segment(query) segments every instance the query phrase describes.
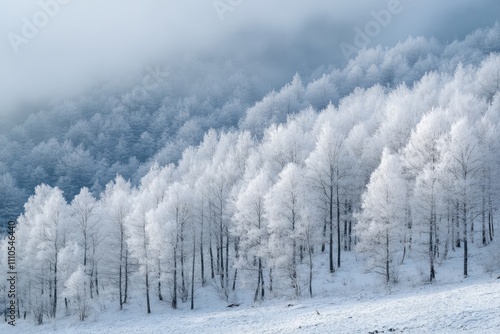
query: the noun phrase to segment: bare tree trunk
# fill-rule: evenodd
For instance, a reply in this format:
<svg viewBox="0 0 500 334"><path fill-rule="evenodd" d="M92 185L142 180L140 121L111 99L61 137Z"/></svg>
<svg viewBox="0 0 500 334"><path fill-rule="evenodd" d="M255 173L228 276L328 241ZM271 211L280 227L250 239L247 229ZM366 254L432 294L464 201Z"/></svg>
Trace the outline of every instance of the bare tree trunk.
<svg viewBox="0 0 500 334"><path fill-rule="evenodd" d="M196 236L194 232L193 235L193 247L192 252L193 250L192 259L192 263L191 282L191 302L190 309L193 310L194 308L194 292L195 272L195 263L196 243ZM203 274L202 276L202 281L203 279Z"/></svg>
<svg viewBox="0 0 500 334"><path fill-rule="evenodd" d="M434 259L434 245L433 241L434 238L433 231L434 233L433 218L432 208L431 211L431 215L429 227L429 250L430 278L430 282L433 282L435 278Z"/></svg>
<svg viewBox="0 0 500 334"><path fill-rule="evenodd" d="M454 210L453 206L450 210L450 205L448 209L450 218L449 219L451 222L451 240L450 240L452 248L452 251L455 252L456 248L456 244L455 237L456 233L455 232L455 224L456 226Z"/></svg>
<svg viewBox="0 0 500 334"><path fill-rule="evenodd" d="M98 272L97 265L96 263L95 274L95 281L96 295L99 296L99 292L98 279Z"/></svg>
<svg viewBox="0 0 500 334"><path fill-rule="evenodd" d="M184 243L183 228L181 228L181 238L180 236L181 244L181 254L180 258L181 266L181 299L184 304L187 300L188 296L188 292L186 286L185 278L184 257Z"/></svg>
<svg viewBox="0 0 500 334"><path fill-rule="evenodd" d="M493 241L494 234L493 215L493 208L491 196L491 191L488 195L488 220L489 232L489 236L490 242Z"/></svg>
<svg viewBox="0 0 500 334"><path fill-rule="evenodd" d="M265 286L263 273L262 264L261 265L260 274L261 280L260 278L261 286L261 300L264 300L265 294Z"/></svg>
<svg viewBox="0 0 500 334"><path fill-rule="evenodd" d="M269 280L270 284L269 291L271 292L273 291L273 287L272 282L273 284L272 275L272 268L270 268L269 273Z"/></svg>
<svg viewBox="0 0 500 334"><path fill-rule="evenodd" d="M93 284L94 266L94 261L92 261L92 265L90 270L89 281L89 290L90 298L93 299Z"/></svg>
<svg viewBox="0 0 500 334"><path fill-rule="evenodd" d="M259 268L258 273L257 277L258 275L257 285L254 296L254 304L258 299L260 287L261 274L260 267Z"/></svg>
<svg viewBox="0 0 500 334"><path fill-rule="evenodd" d="M118 284L119 286L119 298L120 310L124 309L123 308L123 297L122 292L123 294L122 287L122 264L120 260L119 273L119 280Z"/></svg>
<svg viewBox="0 0 500 334"><path fill-rule="evenodd" d="M471 222L470 227L471 225L470 236L470 240L473 245L474 241L474 219L473 219L469 222Z"/></svg>
<svg viewBox="0 0 500 334"><path fill-rule="evenodd" d="M491 207L488 212L488 217L489 233L489 237L490 241L493 241L493 234L494 236L493 229L493 219Z"/></svg>
<svg viewBox="0 0 500 334"><path fill-rule="evenodd" d="M234 245L235 251L235 256L238 261L239 258L239 238L237 237L235 237ZM236 267L233 280L232 290L235 291L238 270ZM228 258L228 257L229 256L225 257Z"/></svg>
<svg viewBox="0 0 500 334"><path fill-rule="evenodd" d="M149 289L149 279L148 268L146 264L146 273L145 277L146 291L147 311L147 313L150 314L151 312L150 302Z"/></svg>
<svg viewBox="0 0 500 334"><path fill-rule="evenodd" d="M309 264L309 293L311 298L313 297L312 284L313 273L313 269L312 250L312 246L308 239L308 246Z"/></svg>
<svg viewBox="0 0 500 334"><path fill-rule="evenodd" d="M291 280L292 284L291 284L293 289L295 290L295 296L298 297L299 295L299 289L297 279L297 274L296 255L296 242L294 238L293 240L292 265Z"/></svg>
<svg viewBox="0 0 500 334"><path fill-rule="evenodd" d="M264 296L264 288L263 273L262 264L262 260L259 256L258 263L259 263L258 270L258 278L257 285L254 297L254 301L255 303L258 299L259 293L260 288L262 291L261 300L263 300Z"/></svg>
<svg viewBox="0 0 500 334"><path fill-rule="evenodd" d="M179 241L179 210L180 209L176 208L176 228L177 226L176 238L173 251L173 255L174 267L173 278L172 297L171 306L173 309L177 309L177 249Z"/></svg>
<svg viewBox="0 0 500 334"><path fill-rule="evenodd" d="M442 224L438 224L436 212L434 210L434 258L439 258L440 254L440 241L441 243L440 237L440 233L439 226ZM441 217L440 220L441 222Z"/></svg>
<svg viewBox="0 0 500 334"><path fill-rule="evenodd" d="M220 272L221 288L224 289L225 287L225 283L224 285L225 279L225 275L224 277L225 272L224 267L224 257L223 228L222 216L221 216L219 224L220 230L220 237L219 235L220 245L219 249L220 257Z"/></svg>
<svg viewBox="0 0 500 334"><path fill-rule="evenodd" d="M226 252L226 256L225 275L226 283L225 285L228 290L229 288L229 234L227 226L226 227L225 231L226 235L226 249L225 247ZM226 292L226 297L227 295L227 290Z"/></svg>
<svg viewBox="0 0 500 334"><path fill-rule="evenodd" d="M54 289L53 302L52 315L55 319L56 315L57 307L57 296L58 292L57 285L57 273L58 261L58 257L57 252L58 254L57 246L56 248L55 258L54 273ZM57 238L56 241L57 243Z"/></svg>
<svg viewBox="0 0 500 334"><path fill-rule="evenodd" d="M348 249L348 207L348 202L346 198L344 205L344 218L343 237L344 251L347 251Z"/></svg>
<svg viewBox="0 0 500 334"><path fill-rule="evenodd" d="M214 261L212 245L211 241L212 239L210 233L209 240L209 250L210 260L211 274L211 278L213 279L215 278L214 265Z"/></svg>
<svg viewBox="0 0 500 334"><path fill-rule="evenodd" d="M124 300L122 287L123 283L123 273L124 267L123 269L124 263L124 234L123 227L121 224L120 229L120 256L119 261L120 259L119 272L119 294L120 310L124 309L123 308L123 304L126 302Z"/></svg>
<svg viewBox="0 0 500 334"><path fill-rule="evenodd" d="M201 280L202 286L205 286L206 282L205 277L204 258L203 235L204 237L204 218L203 203L202 205L201 219L200 236L200 270Z"/></svg>
<svg viewBox="0 0 500 334"><path fill-rule="evenodd" d="M386 280L388 284L390 280L390 253L389 232L387 227L386 230L386 269Z"/></svg>
<svg viewBox="0 0 500 334"><path fill-rule="evenodd" d="M352 204L351 200L349 200L348 217L349 217L348 228L348 251L351 251L352 249L352 242L353 244L352 235Z"/></svg>
<svg viewBox="0 0 500 334"><path fill-rule="evenodd" d="M482 244L485 245L489 242L487 242L486 233L486 199L484 195L484 191L485 191L483 188L482 207L481 213L482 229Z"/></svg>
<svg viewBox="0 0 500 334"><path fill-rule="evenodd" d="M177 242L176 245L174 247L173 258L174 262L173 281L172 292L172 297L171 306L173 309L177 309L177 249Z"/></svg>
<svg viewBox="0 0 500 334"><path fill-rule="evenodd" d="M329 208L329 225L330 223L329 240L330 244L329 245L329 267L330 273L334 273L335 271L333 263L333 185L331 185L329 191L330 189Z"/></svg>
<svg viewBox="0 0 500 334"><path fill-rule="evenodd" d="M162 301L163 299L161 287L161 265L159 257L157 260L158 269L158 273L157 276L158 282L157 289L159 300Z"/></svg>
<svg viewBox="0 0 500 334"><path fill-rule="evenodd" d="M468 245L467 224L467 210L466 197L464 198L463 209L463 220L464 234L463 238L464 248L464 277L468 277Z"/></svg>
<svg viewBox="0 0 500 334"><path fill-rule="evenodd" d="M339 192L339 188L337 185L336 190L336 195L337 215L337 267L339 268L341 265L341 243L340 214L340 201Z"/></svg>
<svg viewBox="0 0 500 334"><path fill-rule="evenodd" d="M126 248L125 253L125 262L124 266L125 270L125 278L124 297L124 304L127 303L128 291L128 280L129 276L128 269L128 251Z"/></svg>
<svg viewBox="0 0 500 334"><path fill-rule="evenodd" d="M457 201L456 206L456 247L459 248L461 247L460 231L460 227L459 210L459 204Z"/></svg>
<svg viewBox="0 0 500 334"><path fill-rule="evenodd" d="M143 227L143 231L144 239L143 246L145 257L146 262L145 269L145 277L146 293L147 309L147 313L150 314L151 313L149 289L149 271L148 258L148 254L146 238L146 226L144 222L142 226Z"/></svg>
<svg viewBox="0 0 500 334"><path fill-rule="evenodd" d="M321 252L324 252L325 250L325 243L327 227L327 221L325 218L323 226L323 241L321 247Z"/></svg>

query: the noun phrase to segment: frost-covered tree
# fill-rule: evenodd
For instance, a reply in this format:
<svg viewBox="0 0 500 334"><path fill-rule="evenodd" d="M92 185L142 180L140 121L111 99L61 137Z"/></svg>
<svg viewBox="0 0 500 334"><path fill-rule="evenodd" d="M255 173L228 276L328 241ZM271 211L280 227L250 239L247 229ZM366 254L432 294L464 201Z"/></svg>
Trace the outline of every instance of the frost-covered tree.
<svg viewBox="0 0 500 334"><path fill-rule="evenodd" d="M438 172L436 168L439 161L439 152L437 146L437 142L447 130L448 121L444 110L438 109L434 109L423 117L412 132L409 142L403 151L403 164L410 179L415 181L415 185L413 191L413 197L412 222L409 227L427 235L426 240L419 240L420 243L426 247L429 260L430 273L428 278L432 282L435 278L435 271L434 262L439 253L440 231L439 203L441 198L442 189L440 189L439 178ZM445 257L448 250L448 240L451 236L447 233L447 242L445 246ZM449 223L448 228L451 231Z"/></svg>
<svg viewBox="0 0 500 334"><path fill-rule="evenodd" d="M138 261L140 273L144 276L146 303L146 310L148 314L151 313L150 292L150 276L153 265L149 244L149 240L146 231L146 215L148 211L154 209L157 205L154 200L154 193L150 193L147 188L149 179L143 177L141 186L131 194L131 200L132 206L130 214L126 218L126 238L127 246L130 251L130 255Z"/></svg>
<svg viewBox="0 0 500 334"><path fill-rule="evenodd" d="M271 186L271 180L266 170L262 169L257 176L248 181L247 185L241 189L237 197L235 205L234 222L233 233L239 236L239 249L241 253L237 266L245 270L250 270L256 272L257 280L256 288L253 302L264 299L265 291L264 276L263 272L268 251L267 246L267 232L268 221L265 215L264 200L267 192Z"/></svg>
<svg viewBox="0 0 500 334"><path fill-rule="evenodd" d="M268 164L272 178L279 174L287 164L292 163L303 165L305 160L314 146L314 140L309 133L314 124L315 114L307 111L303 113L290 118L288 123L270 126L266 131L261 145L261 149L263 157Z"/></svg>
<svg viewBox="0 0 500 334"><path fill-rule="evenodd" d="M325 209L329 227L329 267L331 274L335 271L334 266L333 245L334 223L334 216L335 216L337 235L337 266L340 267L341 263L341 206L347 201L349 201L349 189L351 186L354 165L352 156L345 146L345 140L340 130L334 127L331 122L327 122L322 128L317 140L315 149L306 160L307 169L313 185L322 201Z"/></svg>
<svg viewBox="0 0 500 334"><path fill-rule="evenodd" d="M300 285L297 266L300 259L301 250L304 245L303 238L304 234L299 233L299 225L308 225L306 213L307 202L304 170L300 167L293 163L289 163L279 175L277 182L271 188L264 198L265 216L268 221L269 241L269 260L272 266L282 271L290 278L291 286L297 298L300 294Z"/></svg>
<svg viewBox="0 0 500 334"><path fill-rule="evenodd" d="M82 258L80 262L85 275L88 279L84 282L90 286L85 291L89 292L91 299L94 292L98 294L98 264L103 255L98 253L99 247L104 238L101 232L101 221L99 203L85 186L76 197L75 196L70 205L70 213L73 225L75 228L74 237L82 251Z"/></svg>
<svg viewBox="0 0 500 334"><path fill-rule="evenodd" d="M130 214L131 208L130 202L131 187L130 183L120 176L117 176L114 181L108 184L102 198L102 211L105 227L104 232L108 235L104 242L107 250L106 266L113 281L116 285L119 297L119 305L121 311L124 305L127 301L129 289L130 267L129 249L126 240L126 217Z"/></svg>
<svg viewBox="0 0 500 334"><path fill-rule="evenodd" d="M165 272L171 273L171 307L175 310L178 306L178 290L180 290L181 300L186 303L188 297L187 280L187 275L185 262L187 249L186 244L188 225L192 223L192 201L190 189L185 185L178 182L174 182L169 187L164 198L157 208L147 213L146 218L147 222L146 229L146 233L148 233L152 250L157 254L161 252L160 257L165 264L161 266Z"/></svg>
<svg viewBox="0 0 500 334"><path fill-rule="evenodd" d="M474 232L473 227L473 223L479 213L480 182L482 162L482 156L481 147L479 141L472 125L468 119L464 117L455 122L452 126L450 132L439 141L438 147L441 157L439 168L442 174L442 181L449 192L449 194L456 206L456 214L461 225L464 254L463 257L463 274L466 278L468 274L468 262L469 256L468 243L470 240L469 233Z"/></svg>
<svg viewBox="0 0 500 334"><path fill-rule="evenodd" d="M28 298L29 308L35 317L37 322L41 325L44 316L56 317L61 283L59 269L60 250L65 246L65 236L67 229L66 225L69 219L68 207L61 190L42 184L35 189L35 193L25 206L25 212L19 220L21 234L27 233L26 238L21 238L24 242L25 254L20 260L19 266L24 269L27 290L26 297Z"/></svg>
<svg viewBox="0 0 500 334"><path fill-rule="evenodd" d="M77 305L78 315L81 321L85 320L89 316L90 306L88 296L89 295L87 281L87 276L83 267L80 264L77 268L65 282L65 289L64 294L67 298L75 301Z"/></svg>
<svg viewBox="0 0 500 334"><path fill-rule="evenodd" d="M425 236L423 241L418 240L427 247L427 251L429 263L429 281L432 282L436 279L435 260L438 254L441 214L441 206L439 194L443 190L439 187L437 171L430 166L426 166L424 170L417 176L413 194L413 203L412 212L415 232L422 232Z"/></svg>
<svg viewBox="0 0 500 334"><path fill-rule="evenodd" d="M498 128L499 124L498 115L488 113L480 119L477 125L477 131L482 154L483 162L481 180L481 236L482 244L485 245L493 241L494 231L494 226L493 219L495 208L494 203L498 203L500 196L500 178L497 171L500 161L500 132ZM492 105L491 110L494 110Z"/></svg>
<svg viewBox="0 0 500 334"><path fill-rule="evenodd" d="M308 84L305 94L307 101L311 104L318 109L324 108L331 102L335 102L339 99L339 95L337 87L333 81L334 77L333 75L329 75L323 74L320 78Z"/></svg>
<svg viewBox="0 0 500 334"><path fill-rule="evenodd" d="M295 74L291 82L286 85L278 92L272 91L264 97L261 101L257 103L251 108L247 110L246 116L242 121L240 127L244 129L252 130L254 133L261 134L270 124L282 122L286 120L287 116L298 112L305 106L304 99L305 88L304 87L300 75Z"/></svg>
<svg viewBox="0 0 500 334"><path fill-rule="evenodd" d="M203 176L206 187L209 212L209 226L213 235L216 247L215 266L216 273L220 278L220 285L223 294L227 299L229 295L230 277L230 245L232 241L235 248L235 258L237 255L237 241L231 235L229 231L232 213L231 211L230 200L234 187L239 178L243 175L245 166L245 159L252 144L248 133L238 136L237 133L232 132L230 133L222 133L219 138L210 162ZM237 273L236 270L233 277L233 286L235 286L235 281ZM214 257L212 253L211 262Z"/></svg>
<svg viewBox="0 0 500 334"><path fill-rule="evenodd" d="M131 193L131 210L126 219L126 225L127 244L132 257L136 259L139 266L139 273L144 276L144 285L146 300L146 309L148 314L151 313L150 293L153 280L157 283L157 293L160 300L163 299L161 288L161 263L159 255L160 249L151 246L152 241L151 236L148 232L148 221L147 217L148 213L156 209L163 200L167 194L167 190L172 180L175 167L172 165L168 165L162 168L155 162L152 165L149 171L141 180L140 186Z"/></svg>
<svg viewBox="0 0 500 334"><path fill-rule="evenodd" d="M386 282L390 282L391 278L396 281L394 266L398 256L403 249L404 223L406 204L406 185L399 156L389 153L388 149L384 149L380 165L373 173L367 186L366 191L363 195L362 210L358 218L359 222L358 227L361 238L357 248L366 256L369 268L385 277Z"/></svg>
<svg viewBox="0 0 500 334"><path fill-rule="evenodd" d="M154 163L147 175L146 174L140 182L147 185L147 191L151 197L150 199L153 203L150 205L156 208L163 200L166 195L166 191L173 181L175 177L175 166L171 164L161 167L156 163ZM155 263L155 282L157 287L156 292L159 300L163 300L162 287L162 266L161 255L164 248L160 247L153 247L152 240L155 240L154 234L155 228L150 229L149 224L151 223L147 218L148 213L146 213L145 230L149 246L149 250L151 253L151 259L154 259Z"/></svg>

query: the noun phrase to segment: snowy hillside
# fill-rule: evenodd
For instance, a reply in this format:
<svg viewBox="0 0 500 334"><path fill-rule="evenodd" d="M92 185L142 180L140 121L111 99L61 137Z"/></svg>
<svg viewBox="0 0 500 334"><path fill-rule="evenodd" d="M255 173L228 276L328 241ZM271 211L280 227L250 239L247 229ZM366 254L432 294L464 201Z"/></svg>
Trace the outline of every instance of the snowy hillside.
<svg viewBox="0 0 500 334"><path fill-rule="evenodd" d="M338 298L334 297L287 301L275 301L256 306L242 305L238 308L228 309L221 305L212 309L207 305L201 310L194 311L182 310L175 312L166 310L164 314L155 313L148 316L132 311L124 312L113 312L102 316L99 320L82 323L67 319L51 324L36 327L22 322L13 330L5 324L0 324L0 332L5 333L35 334L54 333L107 333L130 333L145 334L168 333L204 334L217 333L269 333L347 333L471 333L494 334L500 332L500 279L484 279L456 284L429 286L425 286L412 290L398 291L388 294L357 295Z"/></svg>
<svg viewBox="0 0 500 334"><path fill-rule="evenodd" d="M337 1L242 0L187 1L129 0L113 1L13 0L0 2L0 32L10 52L0 52L0 318L0 333L374 333L500 333L500 29L498 0L458 1L407 0Z"/></svg>

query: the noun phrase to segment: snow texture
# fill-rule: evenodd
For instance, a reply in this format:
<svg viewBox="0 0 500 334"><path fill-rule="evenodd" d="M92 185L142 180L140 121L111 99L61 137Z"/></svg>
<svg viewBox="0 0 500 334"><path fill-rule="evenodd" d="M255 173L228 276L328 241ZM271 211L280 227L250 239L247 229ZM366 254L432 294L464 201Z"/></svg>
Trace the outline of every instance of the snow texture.
<svg viewBox="0 0 500 334"><path fill-rule="evenodd" d="M73 318L59 319L57 323L35 326L23 321L13 328L4 323L0 324L0 333L42 334L47 333L195 333L383 333L496 333L500 332L500 279L491 278L461 283L423 286L415 292L404 291L379 293L372 293L368 297L361 293L350 298L321 298L290 301L276 300L252 307L250 303L233 308L228 308L221 304L214 312L209 309L211 303L207 303L203 309L192 311L187 310L167 311L163 314L157 313L149 316L130 310L124 312L110 312L97 321L77 322Z"/></svg>

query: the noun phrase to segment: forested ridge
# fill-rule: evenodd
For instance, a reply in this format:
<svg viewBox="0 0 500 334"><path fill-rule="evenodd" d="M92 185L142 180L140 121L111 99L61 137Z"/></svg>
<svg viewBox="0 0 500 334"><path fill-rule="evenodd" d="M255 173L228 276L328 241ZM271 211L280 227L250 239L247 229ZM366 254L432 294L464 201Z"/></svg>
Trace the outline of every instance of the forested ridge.
<svg viewBox="0 0 500 334"><path fill-rule="evenodd" d="M485 247L491 247L490 259L480 260L499 264L495 237L500 203L500 25L474 32L464 40L442 45L434 40L414 37L389 49L376 48L364 50L343 68L314 73L306 85L298 74L279 91L272 91L255 104L257 79L252 83L243 75L234 75L223 81L201 83L195 92L182 98L169 97L169 79L161 82L139 101L136 94L113 96L103 87L82 100L61 103L49 111L41 111L0 138L0 170L6 219L20 213L16 230L19 312L40 322L70 311L84 321L104 300L121 309L130 303L130 295L144 299L144 312L151 312L151 299L162 300L174 309L184 302L196 308L196 292L210 288L224 300L234 301L239 293L251 293L255 302L284 295L295 298L313 296L314 269L319 258L326 258L328 275L334 278L338 268L352 265L343 256L351 252L386 284L398 284L398 267L410 259L425 264L428 283L440 278L435 269L453 253L462 256L463 266L455 275L468 277L472 256ZM34 192L20 210L20 205L34 187ZM8 239L1 246L7 254Z"/></svg>
<svg viewBox="0 0 500 334"><path fill-rule="evenodd" d="M343 68L325 66L297 76L281 89L268 91L280 81L254 75L253 70L258 66L245 59L237 59L220 63L214 60L189 57L174 65L156 64L146 67L142 76L128 78L123 82L110 82L104 83L78 98L66 100L54 100L49 106L32 114L23 122L0 133L0 219L3 223L18 216L22 211L22 206L38 184L44 183L60 187L69 202L85 185L97 197L117 173L130 180L136 185L154 161L164 164L177 163L186 147L199 144L208 129L246 129L261 137L266 127L273 123L286 121L287 115L296 113L310 105L318 111L326 107L330 101L336 105L358 87L369 88L377 84L387 89L396 89L402 82L409 86L429 72L435 71L452 75L459 64L478 66L490 53L499 51L500 28L497 23L493 28L473 32L462 41L443 44L434 39L412 38L386 49L379 47L363 50Z"/></svg>

